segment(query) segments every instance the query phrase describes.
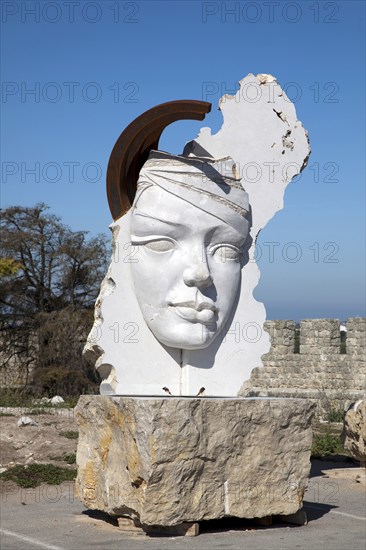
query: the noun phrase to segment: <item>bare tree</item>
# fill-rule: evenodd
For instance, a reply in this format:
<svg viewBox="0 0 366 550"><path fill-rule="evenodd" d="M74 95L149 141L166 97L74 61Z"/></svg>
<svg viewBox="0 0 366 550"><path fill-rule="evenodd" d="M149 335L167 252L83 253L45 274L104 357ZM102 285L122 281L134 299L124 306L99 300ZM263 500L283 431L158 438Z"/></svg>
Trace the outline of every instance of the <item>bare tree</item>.
<svg viewBox="0 0 366 550"><path fill-rule="evenodd" d="M45 378L47 369L58 369L59 379L65 370L78 373L79 381L84 378L93 377L81 357L82 344L91 323L90 312L99 290L99 286L106 270L108 253L105 236L101 235L90 239L85 231L75 232L61 222L60 218L48 212L48 207L42 203L32 207L11 207L1 211L0 234L2 245L0 260L0 354L4 369L16 363L15 356L23 373L24 382L28 380L30 368L41 379L40 368Z"/></svg>

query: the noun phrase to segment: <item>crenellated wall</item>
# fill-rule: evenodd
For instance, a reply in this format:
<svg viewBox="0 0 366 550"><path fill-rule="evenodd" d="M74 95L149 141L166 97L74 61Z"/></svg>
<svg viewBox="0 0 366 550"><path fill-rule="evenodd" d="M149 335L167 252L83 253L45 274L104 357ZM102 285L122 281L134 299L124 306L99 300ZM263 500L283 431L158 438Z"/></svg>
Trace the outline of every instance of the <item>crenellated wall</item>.
<svg viewBox="0 0 366 550"><path fill-rule="evenodd" d="M366 318L350 318L347 323L347 354L356 357L363 358L365 361L366 344Z"/></svg>
<svg viewBox="0 0 366 550"><path fill-rule="evenodd" d="M317 319L313 320L304 320L300 322L300 353L304 355L312 356L340 354L340 324L338 320L334 319Z"/></svg>
<svg viewBox="0 0 366 550"><path fill-rule="evenodd" d="M266 321L265 326L271 337L271 351L262 357L263 367L254 368L250 380L243 385L240 395L251 396L305 397L318 400L319 414L333 410L345 409L351 402L366 396L366 364L365 360L366 326L366 318L349 318L347 324L346 353L341 353L340 330L340 321L335 319L313 319L301 321L298 335L294 321ZM300 341L299 353L295 353L297 337Z"/></svg>

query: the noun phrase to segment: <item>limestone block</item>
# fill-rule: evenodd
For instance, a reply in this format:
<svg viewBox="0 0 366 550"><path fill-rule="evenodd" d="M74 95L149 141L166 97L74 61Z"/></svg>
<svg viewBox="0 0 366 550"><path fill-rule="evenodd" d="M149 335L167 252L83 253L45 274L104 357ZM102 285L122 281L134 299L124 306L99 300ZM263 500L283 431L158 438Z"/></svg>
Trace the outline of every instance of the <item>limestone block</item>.
<svg viewBox="0 0 366 550"><path fill-rule="evenodd" d="M351 407L347 412L344 419L344 426L342 436L342 440L345 448L352 456L366 465L366 400L359 400L351 406Z"/></svg>
<svg viewBox="0 0 366 550"><path fill-rule="evenodd" d="M27 426L37 426L37 422L35 421L31 418L27 416L20 416L22 417L18 420L17 425L18 427Z"/></svg>
<svg viewBox="0 0 366 550"><path fill-rule="evenodd" d="M223 398L161 398L102 396L82 396L75 410L79 428L77 459L78 472L76 487L78 496L87 508L101 510L112 515L131 517L146 526L156 525L169 526L230 516L248 518L293 514L300 509L310 470L311 424L313 405L308 401L299 399Z"/></svg>
<svg viewBox="0 0 366 550"><path fill-rule="evenodd" d="M55 405L59 404L64 403L64 399L60 396L57 395L53 397L48 401L52 404Z"/></svg>

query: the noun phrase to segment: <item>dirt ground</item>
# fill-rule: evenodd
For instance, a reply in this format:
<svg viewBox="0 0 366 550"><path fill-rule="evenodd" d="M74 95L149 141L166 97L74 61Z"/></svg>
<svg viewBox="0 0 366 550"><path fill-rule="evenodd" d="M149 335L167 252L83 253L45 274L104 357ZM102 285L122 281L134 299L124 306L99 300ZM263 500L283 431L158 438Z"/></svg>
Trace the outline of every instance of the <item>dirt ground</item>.
<svg viewBox="0 0 366 550"><path fill-rule="evenodd" d="M69 439L66 435L72 436L78 431L73 409L52 408L43 410L0 407L0 473L17 464L23 465L35 463L50 463L58 466L75 468L75 464L68 465L64 459L66 455L76 453L77 439ZM23 416L28 416L38 424L18 427L17 422Z"/></svg>

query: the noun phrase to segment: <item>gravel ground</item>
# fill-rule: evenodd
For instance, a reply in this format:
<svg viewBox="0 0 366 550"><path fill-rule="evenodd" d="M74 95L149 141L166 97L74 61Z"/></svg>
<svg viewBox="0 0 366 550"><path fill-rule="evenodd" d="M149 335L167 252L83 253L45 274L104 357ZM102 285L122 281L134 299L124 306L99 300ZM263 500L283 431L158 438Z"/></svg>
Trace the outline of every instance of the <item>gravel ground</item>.
<svg viewBox="0 0 366 550"><path fill-rule="evenodd" d="M10 467L19 464L23 465L35 463L49 463L65 467L70 467L62 458L66 454L76 453L77 439L69 439L62 434L69 432L78 432L73 409L44 409L46 414L32 414L36 411L38 413L43 409L27 409L0 407L0 471L4 471ZM35 421L36 425L17 426L18 420L24 415Z"/></svg>

